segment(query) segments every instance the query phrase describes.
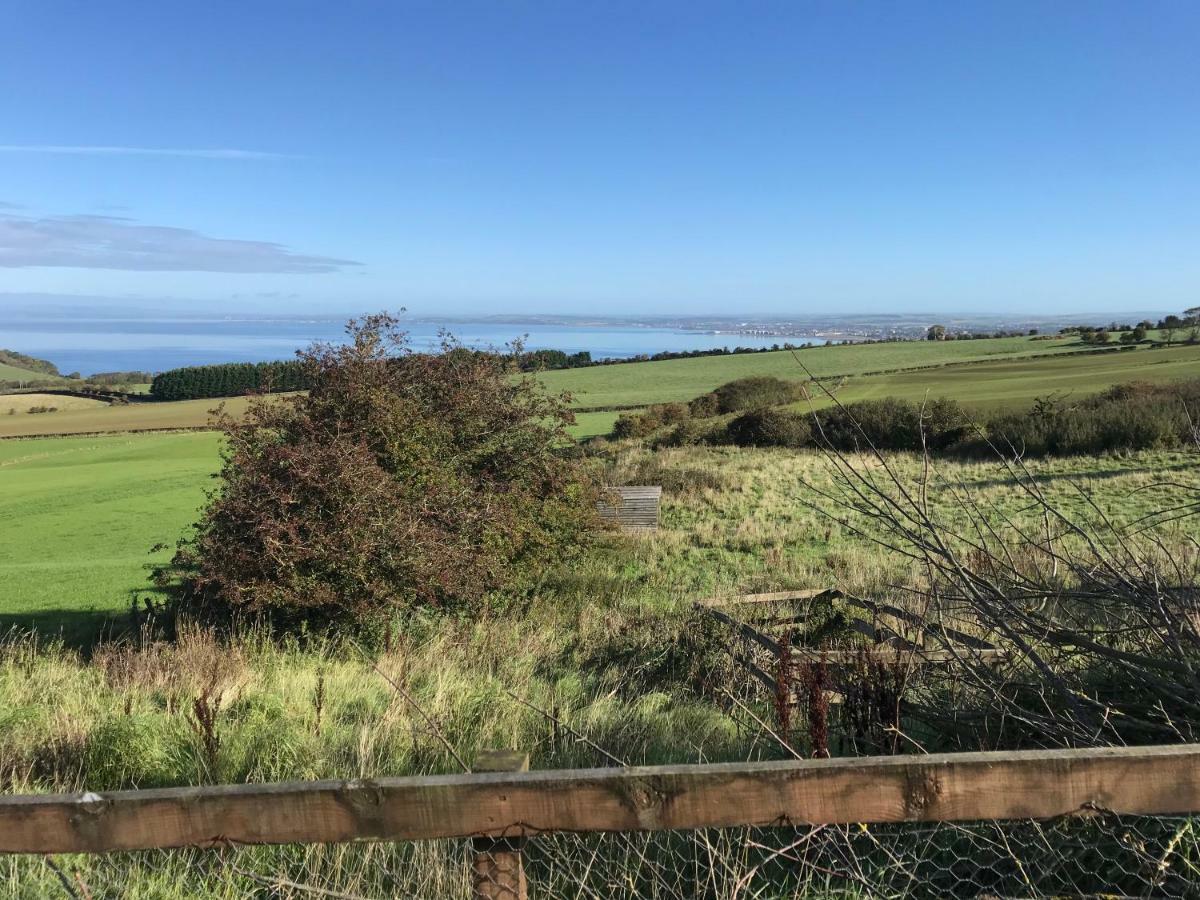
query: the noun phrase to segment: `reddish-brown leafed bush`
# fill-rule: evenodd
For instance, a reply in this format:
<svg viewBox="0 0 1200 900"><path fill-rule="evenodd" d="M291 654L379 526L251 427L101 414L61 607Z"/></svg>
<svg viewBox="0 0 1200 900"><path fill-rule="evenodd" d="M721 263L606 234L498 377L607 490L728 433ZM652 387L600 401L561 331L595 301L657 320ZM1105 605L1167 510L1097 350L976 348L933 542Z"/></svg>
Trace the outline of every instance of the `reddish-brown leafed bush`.
<svg viewBox="0 0 1200 900"><path fill-rule="evenodd" d="M350 322L346 345L316 345L300 355L312 388L308 393L255 400L244 418L219 417L226 441L220 487L211 498L192 539L176 557L175 572L190 603L224 611L244 610L358 619L419 605L473 607L498 588L513 586L546 560L581 544L594 525L595 486L563 428L573 420L563 397L548 396L535 380L515 374L511 357L446 345L440 354L413 353L393 317L380 315Z"/></svg>

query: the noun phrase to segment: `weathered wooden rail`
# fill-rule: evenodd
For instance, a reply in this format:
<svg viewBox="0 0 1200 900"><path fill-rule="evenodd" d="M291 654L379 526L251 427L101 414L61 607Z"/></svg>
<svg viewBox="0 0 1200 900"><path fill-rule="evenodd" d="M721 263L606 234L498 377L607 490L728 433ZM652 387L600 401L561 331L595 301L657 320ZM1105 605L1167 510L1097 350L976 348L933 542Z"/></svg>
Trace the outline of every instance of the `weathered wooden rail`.
<svg viewBox="0 0 1200 900"><path fill-rule="evenodd" d="M551 832L626 832L744 826L785 827L819 824L1043 819L1106 812L1131 815L1200 814L1200 744L1155 747L1000 752L529 772L524 754L494 752L478 767L505 770L459 775L182 788L78 794L0 797L0 853L83 853L256 844L398 841L457 838L474 840L476 897L524 897L521 842Z"/></svg>

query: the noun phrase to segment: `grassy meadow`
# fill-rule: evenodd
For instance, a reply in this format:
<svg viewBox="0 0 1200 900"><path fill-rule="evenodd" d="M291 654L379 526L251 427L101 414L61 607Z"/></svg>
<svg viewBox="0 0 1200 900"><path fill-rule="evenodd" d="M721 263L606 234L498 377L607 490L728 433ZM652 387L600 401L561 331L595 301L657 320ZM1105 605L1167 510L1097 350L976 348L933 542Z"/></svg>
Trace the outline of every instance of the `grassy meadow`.
<svg viewBox="0 0 1200 900"><path fill-rule="evenodd" d="M0 441L0 624L34 623L51 632L61 627L73 634L95 628L101 620L127 607L133 592L147 588L145 565L169 556L170 550L149 552L158 543L172 546L194 518L218 464L218 437L213 433L178 433Z"/></svg>
<svg viewBox="0 0 1200 900"><path fill-rule="evenodd" d="M44 374L13 366L6 363L0 362L0 381L20 381L45 380L50 377Z"/></svg>
<svg viewBox="0 0 1200 900"><path fill-rule="evenodd" d="M935 369L915 369L870 377L850 378L836 396L843 401L896 397L918 401L925 397L949 396L974 410L1010 409L1029 406L1035 398L1055 393L1077 397L1101 391L1116 384L1138 381L1164 382L1197 376L1200 372L1200 346L1178 346L1169 348L1154 347L1074 353L1069 356L987 360Z"/></svg>
<svg viewBox="0 0 1200 900"><path fill-rule="evenodd" d="M1005 356L980 361L927 365L871 375L824 376L810 366L810 351L800 351L795 358L789 354L760 354L764 357L785 357L791 368L775 367L772 372L778 377L807 381L802 362L843 403L891 396L914 401L947 396L982 414L1001 409L1025 408L1038 398L1051 394L1079 397L1100 391L1117 384L1135 381L1166 382L1195 376L1200 370L1200 346L1180 346L1168 348L1147 348L1078 352L1027 357ZM625 374L644 378L642 397L654 397L645 403L692 399L703 390L682 398L659 388L654 368L667 363L652 362L607 368L635 370ZM578 412L574 432L578 439L608 433L619 414L619 410ZM820 388L810 388L810 399L795 404L798 409L822 408L832 402ZM585 369L564 373L546 373L543 377L578 374L582 377L594 370ZM728 362L729 358L718 357L677 362ZM893 345L875 345L860 350L888 349ZM574 393L576 405L586 405L580 394ZM960 343L993 343L985 340Z"/></svg>
<svg viewBox="0 0 1200 900"><path fill-rule="evenodd" d="M941 342L913 341L877 344L851 344L819 346L793 352L782 351L622 364L546 372L540 377L550 390L571 392L575 404L581 408L641 406L652 403L686 401L729 381L749 376L766 375L799 380L806 380L805 367L817 378L832 378L1011 357L1071 353L1083 349L1076 336L1043 340L1024 337Z"/></svg>
<svg viewBox="0 0 1200 900"><path fill-rule="evenodd" d="M13 630L0 643L0 772L11 792L80 791L202 783L362 777L457 771L444 739L467 761L488 746L528 748L535 768L726 760L777 755L742 714L697 690L727 658L696 653L693 601L710 595L830 585L878 597L911 577L910 566L822 515L812 505L836 483L827 459L815 452L698 447L656 452L616 448L614 478L664 484L662 530L649 536L605 535L579 557L549 569L529 594L505 599L480 620L418 615L403 622L378 648L362 649L344 638L277 639L258 632L228 643L188 626L175 642L117 642L71 649L76 637L107 615L120 617L144 579L151 546L173 543L191 521L218 462L217 437L209 432L0 441L0 604L9 625L37 624L36 635ZM59 859L96 895L144 898L247 896L263 885L253 877L283 878L347 896L373 896L400 889L408 896L465 896L459 844L248 849L219 857L192 852ZM1108 516L1126 523L1200 489L1195 452L1167 452L1034 461L1030 471L1060 508L1086 521ZM996 462L938 462L939 477L1017 522L1030 515L1027 502ZM10 858L0 863L0 890L31 899L57 889L57 873L40 859ZM896 453L887 462L906 482L921 477L922 461ZM952 522L959 508L948 490L935 489L930 500L937 514ZM199 701L212 713L212 731L199 724L194 708ZM1166 529L1167 540L1187 540L1186 528ZM855 465L877 470L880 461L861 457Z"/></svg>

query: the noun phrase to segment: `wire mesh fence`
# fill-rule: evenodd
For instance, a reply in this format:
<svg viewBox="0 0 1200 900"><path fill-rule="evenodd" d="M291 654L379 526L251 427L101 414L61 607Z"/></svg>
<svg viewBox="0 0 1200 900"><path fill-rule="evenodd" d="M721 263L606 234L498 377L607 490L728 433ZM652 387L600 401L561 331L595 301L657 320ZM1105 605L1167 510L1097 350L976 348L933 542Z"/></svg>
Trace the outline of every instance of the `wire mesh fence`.
<svg viewBox="0 0 1200 900"><path fill-rule="evenodd" d="M1200 897L1200 843L1193 818L1097 814L1044 821L734 828L642 833L557 833L527 839L216 848L110 854L4 858L0 887L10 897L139 898L467 897L513 900L530 898L650 898L654 900L685 898L916 898Z"/></svg>

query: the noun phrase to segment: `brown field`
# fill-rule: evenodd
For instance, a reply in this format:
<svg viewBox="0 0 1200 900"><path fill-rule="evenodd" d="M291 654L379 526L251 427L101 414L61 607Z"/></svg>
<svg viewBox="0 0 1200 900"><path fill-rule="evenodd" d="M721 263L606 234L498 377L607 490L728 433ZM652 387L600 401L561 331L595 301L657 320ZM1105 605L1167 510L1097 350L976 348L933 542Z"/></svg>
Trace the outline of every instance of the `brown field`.
<svg viewBox="0 0 1200 900"><path fill-rule="evenodd" d="M215 399L158 403L153 402L116 405L86 399L48 395L23 394L0 396L0 437L22 437L110 432L204 428L210 423L211 413L222 401ZM21 404L59 406L58 412L32 415L19 410L16 414L8 415L5 404ZM238 397L225 400L225 406L230 412L239 413L246 408L250 398Z"/></svg>
<svg viewBox="0 0 1200 900"><path fill-rule="evenodd" d="M28 415L28 409L41 406L58 408L56 413L40 413L36 415L52 416L68 411L89 410L106 407L108 403L87 398L38 393L23 393L21 394L0 395L0 415L6 416L23 414Z"/></svg>

